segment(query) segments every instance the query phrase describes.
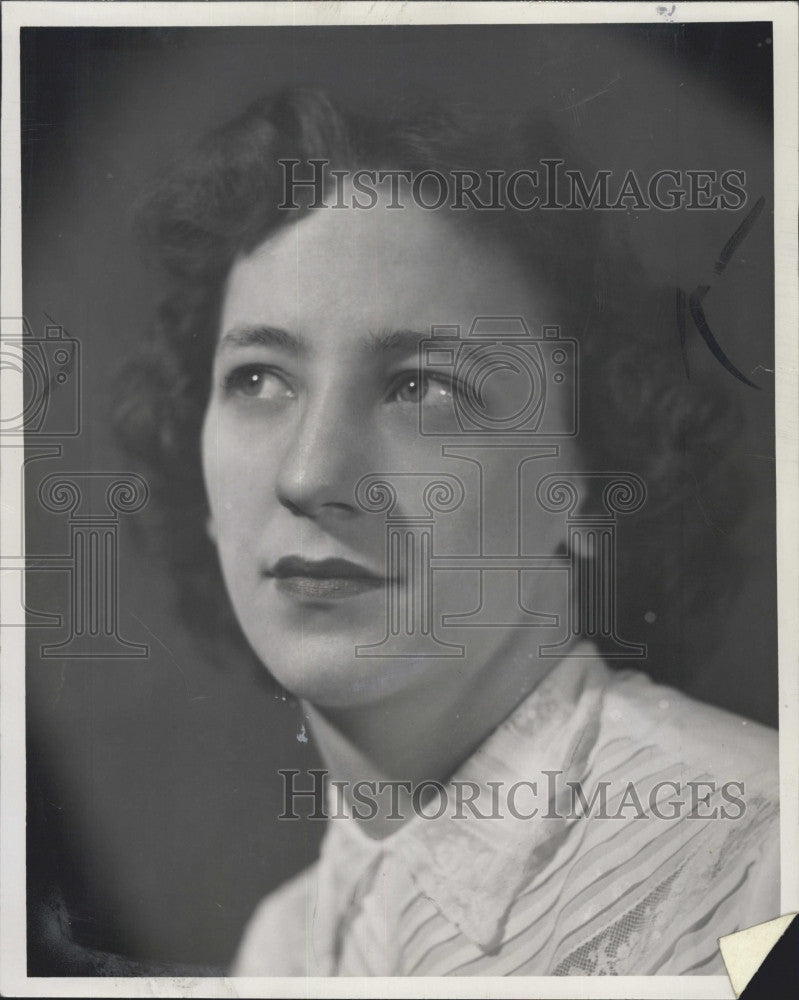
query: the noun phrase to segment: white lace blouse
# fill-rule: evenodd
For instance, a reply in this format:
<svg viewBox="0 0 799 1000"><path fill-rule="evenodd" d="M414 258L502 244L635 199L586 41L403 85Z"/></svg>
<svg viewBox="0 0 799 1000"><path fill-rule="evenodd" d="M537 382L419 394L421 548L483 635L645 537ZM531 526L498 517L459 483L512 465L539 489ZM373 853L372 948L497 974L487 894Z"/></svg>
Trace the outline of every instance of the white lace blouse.
<svg viewBox="0 0 799 1000"><path fill-rule="evenodd" d="M639 672L610 670L585 643L556 667L456 773L452 783L469 782L475 808L448 806L436 820L415 816L384 841L368 838L353 819L329 820L319 861L261 902L247 928L231 974L253 976L724 974L717 937L779 915L778 774L776 732L656 685ZM427 804L426 815L441 811Z"/></svg>

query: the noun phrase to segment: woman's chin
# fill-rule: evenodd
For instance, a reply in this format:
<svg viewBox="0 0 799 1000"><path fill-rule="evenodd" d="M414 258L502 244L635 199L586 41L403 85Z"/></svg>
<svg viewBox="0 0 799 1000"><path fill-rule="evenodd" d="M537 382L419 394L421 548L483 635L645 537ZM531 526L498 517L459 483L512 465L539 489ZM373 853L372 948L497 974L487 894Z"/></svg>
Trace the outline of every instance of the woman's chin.
<svg viewBox="0 0 799 1000"><path fill-rule="evenodd" d="M362 655L356 654L353 645L331 639L315 639L309 636L298 648L287 643L261 658L272 676L294 696L321 708L337 709L364 706L377 703L403 692L424 691L424 681L441 665L432 663L429 657L409 655L398 657L372 656L365 651Z"/></svg>

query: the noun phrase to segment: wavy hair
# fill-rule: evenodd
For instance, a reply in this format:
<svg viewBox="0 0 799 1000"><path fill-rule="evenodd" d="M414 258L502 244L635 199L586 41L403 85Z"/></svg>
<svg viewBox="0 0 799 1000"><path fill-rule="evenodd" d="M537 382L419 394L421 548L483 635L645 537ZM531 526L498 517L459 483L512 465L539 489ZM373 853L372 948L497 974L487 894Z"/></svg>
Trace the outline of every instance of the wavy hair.
<svg viewBox="0 0 799 1000"><path fill-rule="evenodd" d="M125 371L116 423L126 449L145 466L158 508L161 541L178 589L180 610L190 626L218 647L244 643L224 589L216 553L205 532L207 514L199 447L224 285L233 261L283 226L313 209L306 198L297 211L280 211L284 183L278 160L328 160L331 168L474 171L527 169L544 158L558 158L588 173L588 167L551 121L539 116L512 122L491 121L463 109L395 114L381 119L345 113L317 91L291 90L257 102L229 124L211 134L148 192L139 209L137 228L145 250L166 277L166 291L148 338ZM653 653L678 657L682 617L699 603L706 613L729 595L734 577L727 565L734 552L724 536L708 525L705 494L721 495L728 482L736 501L724 516L714 515L725 533L744 511L744 497L727 452L741 420L735 405L714 386L686 379L674 320L675 289L654 286L632 253L616 213L593 211L518 211L507 205L504 210L449 212L445 216L489 240L502 240L524 267L554 290L562 330L580 344L580 442L587 469L637 472L649 493L645 509L620 528L619 579L620 622L632 640L640 637L645 612L655 613L663 628L646 630Z"/></svg>

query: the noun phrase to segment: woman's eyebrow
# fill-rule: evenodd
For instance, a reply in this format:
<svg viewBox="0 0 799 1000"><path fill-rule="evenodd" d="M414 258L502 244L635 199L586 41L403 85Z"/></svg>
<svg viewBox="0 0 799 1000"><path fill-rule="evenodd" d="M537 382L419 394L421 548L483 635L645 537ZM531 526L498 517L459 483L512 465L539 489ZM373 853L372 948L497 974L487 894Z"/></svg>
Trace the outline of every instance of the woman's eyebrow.
<svg viewBox="0 0 799 1000"><path fill-rule="evenodd" d="M420 342L428 338L431 334L407 329L382 329L371 333L370 350L378 354L395 353L408 353L417 351Z"/></svg>
<svg viewBox="0 0 799 1000"><path fill-rule="evenodd" d="M302 343L296 336L281 328L262 325L247 325L235 327L223 335L220 344L220 349L254 346L260 346L278 348L300 354L304 348Z"/></svg>

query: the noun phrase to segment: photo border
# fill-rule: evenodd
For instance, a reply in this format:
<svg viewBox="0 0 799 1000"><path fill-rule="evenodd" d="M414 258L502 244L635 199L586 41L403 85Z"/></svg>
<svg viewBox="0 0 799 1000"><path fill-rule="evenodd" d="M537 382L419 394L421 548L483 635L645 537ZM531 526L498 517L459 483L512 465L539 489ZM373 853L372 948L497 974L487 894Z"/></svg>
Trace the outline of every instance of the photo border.
<svg viewBox="0 0 799 1000"><path fill-rule="evenodd" d="M799 910L799 727L799 533L795 519L799 504L799 308L797 297L797 5L781 3L518 3L514 2L418 3L257 3L25 2L10 0L2 4L2 241L0 245L0 296L3 317L22 316L19 29L23 27L134 27L265 25L423 25L529 23L543 24L773 21L775 173L775 373L781 845L781 912ZM237 996L400 997L607 997L611 988L608 977L297 978L73 977L27 977L25 885L25 629L0 626L0 781L3 823L0 833L0 992L7 996L89 996L194 997ZM614 997L732 997L727 977L646 977L613 978ZM20 538L23 531L22 470L12 449L0 449L0 538ZM3 369L0 390L4 412L22 411L22 374ZM7 573L1 577L0 610L20 601Z"/></svg>

